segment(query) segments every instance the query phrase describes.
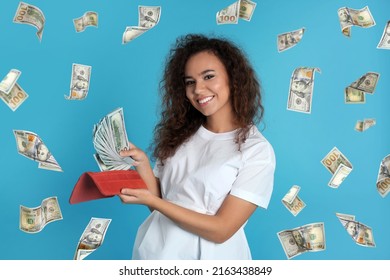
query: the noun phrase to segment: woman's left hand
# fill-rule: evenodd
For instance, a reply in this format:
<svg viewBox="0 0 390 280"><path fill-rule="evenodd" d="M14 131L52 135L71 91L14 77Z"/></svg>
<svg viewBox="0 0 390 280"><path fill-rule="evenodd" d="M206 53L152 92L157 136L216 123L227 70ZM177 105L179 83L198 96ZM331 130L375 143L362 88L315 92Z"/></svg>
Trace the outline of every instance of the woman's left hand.
<svg viewBox="0 0 390 280"><path fill-rule="evenodd" d="M152 202L153 198L156 198L156 196L152 194L149 190L145 189L137 189L125 188L121 190L121 194L118 195L122 202L128 204L141 204L145 205L150 206L151 202Z"/></svg>

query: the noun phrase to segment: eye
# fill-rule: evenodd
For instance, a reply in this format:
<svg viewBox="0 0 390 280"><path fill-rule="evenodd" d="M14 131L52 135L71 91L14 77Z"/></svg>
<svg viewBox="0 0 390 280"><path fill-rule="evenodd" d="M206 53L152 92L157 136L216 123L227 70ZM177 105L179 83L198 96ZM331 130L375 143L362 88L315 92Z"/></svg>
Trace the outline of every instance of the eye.
<svg viewBox="0 0 390 280"><path fill-rule="evenodd" d="M203 78L206 80L207 80L211 79L215 77L216 76L212 74L208 74Z"/></svg>
<svg viewBox="0 0 390 280"><path fill-rule="evenodd" d="M194 84L195 83L194 80L186 79L184 81L185 86L190 86Z"/></svg>

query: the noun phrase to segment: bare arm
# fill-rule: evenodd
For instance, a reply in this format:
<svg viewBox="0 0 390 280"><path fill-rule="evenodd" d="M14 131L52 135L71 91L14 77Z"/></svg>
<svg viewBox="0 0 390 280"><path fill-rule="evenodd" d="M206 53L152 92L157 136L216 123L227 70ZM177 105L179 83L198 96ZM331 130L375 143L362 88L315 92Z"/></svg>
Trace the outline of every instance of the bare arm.
<svg viewBox="0 0 390 280"><path fill-rule="evenodd" d="M217 243L223 243L233 235L249 218L257 207L256 205L232 195L228 195L217 213L213 215L202 214L177 205L162 199L154 195L150 191L139 189L123 189L119 196L124 203L135 204L144 204L162 213L176 223L182 228L210 241Z"/></svg>

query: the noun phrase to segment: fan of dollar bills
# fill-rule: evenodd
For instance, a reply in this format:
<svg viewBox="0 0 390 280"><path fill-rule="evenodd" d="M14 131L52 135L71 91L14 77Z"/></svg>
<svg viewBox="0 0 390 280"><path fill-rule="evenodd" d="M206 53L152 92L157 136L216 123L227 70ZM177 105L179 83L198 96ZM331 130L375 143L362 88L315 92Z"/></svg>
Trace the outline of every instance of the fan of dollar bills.
<svg viewBox="0 0 390 280"><path fill-rule="evenodd" d="M112 170L127 170L132 167L134 160L129 157L121 157L119 153L122 150L129 149L129 144L124 121L123 108L118 108L107 115L96 124L94 125L93 132L93 144L96 151L94 157L101 171Z"/></svg>

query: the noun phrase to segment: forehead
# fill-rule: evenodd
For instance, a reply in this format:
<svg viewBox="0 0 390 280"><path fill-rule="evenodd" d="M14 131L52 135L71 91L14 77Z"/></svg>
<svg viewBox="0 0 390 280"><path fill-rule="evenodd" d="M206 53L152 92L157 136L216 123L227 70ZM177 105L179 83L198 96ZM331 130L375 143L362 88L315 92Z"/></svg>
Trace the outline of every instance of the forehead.
<svg viewBox="0 0 390 280"><path fill-rule="evenodd" d="M207 70L219 70L223 69L225 72L225 67L220 59L213 53L209 51L202 51L191 56L188 60L185 66L185 71L186 73L195 71L195 72Z"/></svg>

